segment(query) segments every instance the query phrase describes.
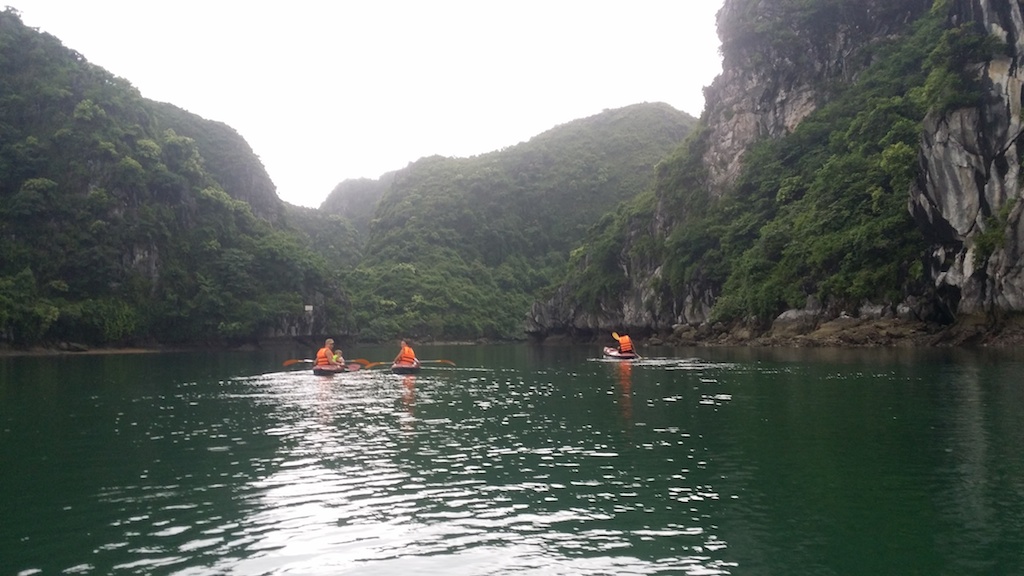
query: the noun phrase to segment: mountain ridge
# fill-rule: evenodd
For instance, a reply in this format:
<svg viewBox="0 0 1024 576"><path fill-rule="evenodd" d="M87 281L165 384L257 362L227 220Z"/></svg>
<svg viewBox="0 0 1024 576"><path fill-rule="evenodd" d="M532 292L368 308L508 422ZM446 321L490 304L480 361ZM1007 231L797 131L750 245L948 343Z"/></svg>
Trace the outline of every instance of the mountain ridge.
<svg viewBox="0 0 1024 576"><path fill-rule="evenodd" d="M708 103L689 149L662 164L654 198L636 201L616 222L589 238L554 297L534 303L526 324L536 338L567 334L584 339L614 329L658 335L680 343L697 341L760 344L781 333L809 334L819 326L845 317L913 322L942 336L925 341L960 344L996 338L1022 311L1020 171L1018 98L1021 25L1021 7L988 1L820 2L726 0L718 19L724 59L724 72L706 91Z"/></svg>
<svg viewBox="0 0 1024 576"><path fill-rule="evenodd" d="M0 13L0 236L0 346L73 345L134 346L198 344L227 345L332 334L340 339L389 338L401 333L424 338L522 338L519 320L531 296L548 284L574 241L612 198L628 198L650 184L654 165L685 136L695 119L661 104L606 111L582 123L600 124L601 135L570 120L529 144L465 159L424 158L385 176L387 201L369 217L342 218L327 201L322 211L283 203L261 162L240 134L225 123L203 119L174 105L145 99L130 83L95 66L53 36L25 27L13 8ZM571 217L574 223L559 230L558 223Z"/></svg>

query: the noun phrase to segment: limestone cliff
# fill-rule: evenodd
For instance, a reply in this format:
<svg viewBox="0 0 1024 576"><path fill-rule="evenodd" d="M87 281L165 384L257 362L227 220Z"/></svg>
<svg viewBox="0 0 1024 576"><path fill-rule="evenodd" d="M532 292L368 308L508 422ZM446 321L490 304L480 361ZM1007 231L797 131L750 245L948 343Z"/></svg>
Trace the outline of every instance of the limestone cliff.
<svg viewBox="0 0 1024 576"><path fill-rule="evenodd" d="M990 316L1024 310L1024 231L1020 193L1022 83L1019 68L1024 48L1024 22L1020 3L994 0L862 0L858 2L795 2L787 0L726 0L717 18L723 56L723 73L707 88L700 140L694 144L703 172L699 193L719 199L737 185L747 151L757 142L785 137L873 63L870 47L908 33L915 21L928 13L948 15L947 28L962 27L998 37L1008 47L999 57L969 63L965 72L980 77L982 98L976 105L933 111L923 123L919 151L919 177L909 190L909 208L928 242L924 282L932 287L927 294L905 293L903 301L867 302L848 311L859 317L924 318L923 310L942 310L947 321L984 312ZM577 335L617 328L640 333L663 332L670 326L707 324L720 287L696 281L666 290L662 276L666 261L636 256L639 243L664 244L673 230L685 225L687 215L660 193L647 220L635 219L623 238L619 266L625 288L617 296L604 299L599 313L575 303L572 285L562 286L551 300L535 303L526 322L526 331L538 336L564 332ZM808 329L846 313L812 300L799 315Z"/></svg>
<svg viewBox="0 0 1024 576"><path fill-rule="evenodd" d="M992 0L961 0L955 4L952 18L956 24L973 24L1003 41L1007 47L1005 55L978 64L976 72L981 79L983 97L977 106L953 109L926 119L920 155L921 175L911 191L910 210L933 242L928 259L938 298L954 316L981 314L993 315L1024 310L1024 226L1021 221L1022 204L1018 201L1021 195L1021 106L1022 90L1021 59L1024 54L1024 23L1020 3Z"/></svg>

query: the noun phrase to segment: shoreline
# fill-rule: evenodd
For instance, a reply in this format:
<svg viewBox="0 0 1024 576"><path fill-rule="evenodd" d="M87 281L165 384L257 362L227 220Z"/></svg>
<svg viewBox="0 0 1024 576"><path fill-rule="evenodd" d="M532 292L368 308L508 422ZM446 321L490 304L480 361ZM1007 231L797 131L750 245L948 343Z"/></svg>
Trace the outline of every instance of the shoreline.
<svg viewBox="0 0 1024 576"><path fill-rule="evenodd" d="M997 322L978 316L968 316L951 325L942 325L921 321L892 318L877 318L873 319L842 317L818 323L801 321L785 322L776 321L769 330L760 333L741 326L725 327L720 326L678 327L666 340L666 344L677 346L720 346L798 348L948 348L974 349L983 348L1012 348L1024 345L1024 317L1005 318Z"/></svg>
<svg viewBox="0 0 1024 576"><path fill-rule="evenodd" d="M39 346L23 349L0 346L0 358L11 357L35 357L50 356L54 357L69 356L136 354L153 354L206 351L217 352L244 352L282 348L302 347L291 341L266 340L253 343L230 345L196 345L131 347L127 346L107 347L96 347L73 343L61 343L52 347ZM422 345L472 346L493 343L492 341L452 340L454 341L425 341L418 343ZM380 345L384 343L368 342L365 344Z"/></svg>
<svg viewBox="0 0 1024 576"><path fill-rule="evenodd" d="M135 348L127 348L123 347L111 348L92 348L73 350L58 348L33 347L25 350L20 349L0 348L0 357L45 356L96 355L137 354L154 354L178 351L183 351L184 349Z"/></svg>
<svg viewBox="0 0 1024 576"><path fill-rule="evenodd" d="M739 326L678 326L672 333L637 339L639 345L660 345L675 348L724 347L753 348L831 348L842 349L885 348L1008 348L1024 346L1024 317L1017 317L994 326L980 317L965 319L951 326L939 326L925 322L890 319L839 318L818 324L778 323L762 334ZM244 351L264 350L281 347L294 347L296 343L268 340L248 344L225 346L197 345L193 346L95 347L70 343L62 343L53 347L38 346L26 349L0 347L0 357L142 354L154 354L195 351ZM539 341L530 338L507 341L543 345L591 344L595 341L577 340L565 335L552 334ZM504 343L500 341L482 340L424 341L419 345L442 345L469 346Z"/></svg>

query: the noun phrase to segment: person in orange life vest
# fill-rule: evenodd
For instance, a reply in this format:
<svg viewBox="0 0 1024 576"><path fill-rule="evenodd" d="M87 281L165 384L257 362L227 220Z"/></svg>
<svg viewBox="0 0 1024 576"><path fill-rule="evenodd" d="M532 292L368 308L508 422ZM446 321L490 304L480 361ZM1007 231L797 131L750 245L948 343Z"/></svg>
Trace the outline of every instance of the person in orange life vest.
<svg viewBox="0 0 1024 576"><path fill-rule="evenodd" d="M393 362L397 364L410 364L414 366L419 366L420 362L416 357L413 350L405 340L401 340L400 345L401 348L399 353L395 358Z"/></svg>
<svg viewBox="0 0 1024 576"><path fill-rule="evenodd" d="M627 335L619 335L615 334L618 341L618 351L621 353L634 353L633 345L629 336Z"/></svg>
<svg viewBox="0 0 1024 576"><path fill-rule="evenodd" d="M337 359L335 358L334 343L333 339L328 338L325 342L324 346L317 353L315 366L336 366L344 364L344 360L341 354L341 350L337 351Z"/></svg>

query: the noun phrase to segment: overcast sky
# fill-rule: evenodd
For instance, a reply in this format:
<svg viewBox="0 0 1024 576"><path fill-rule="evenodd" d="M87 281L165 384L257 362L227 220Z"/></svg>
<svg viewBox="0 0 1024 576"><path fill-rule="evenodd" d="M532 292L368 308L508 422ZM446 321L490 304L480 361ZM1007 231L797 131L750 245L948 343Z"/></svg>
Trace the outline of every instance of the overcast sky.
<svg viewBox="0 0 1024 576"><path fill-rule="evenodd" d="M665 102L698 118L704 106L702 89L722 70L714 18L723 0L406 0L292 0L281 3L205 0L0 0L20 11L24 24L49 32L93 63L129 81L147 98L171 103L201 116L229 124L244 137L265 165L283 201L317 208L336 185L347 178L375 178L427 155L471 156L514 145L555 126L609 109L642 102Z"/></svg>

